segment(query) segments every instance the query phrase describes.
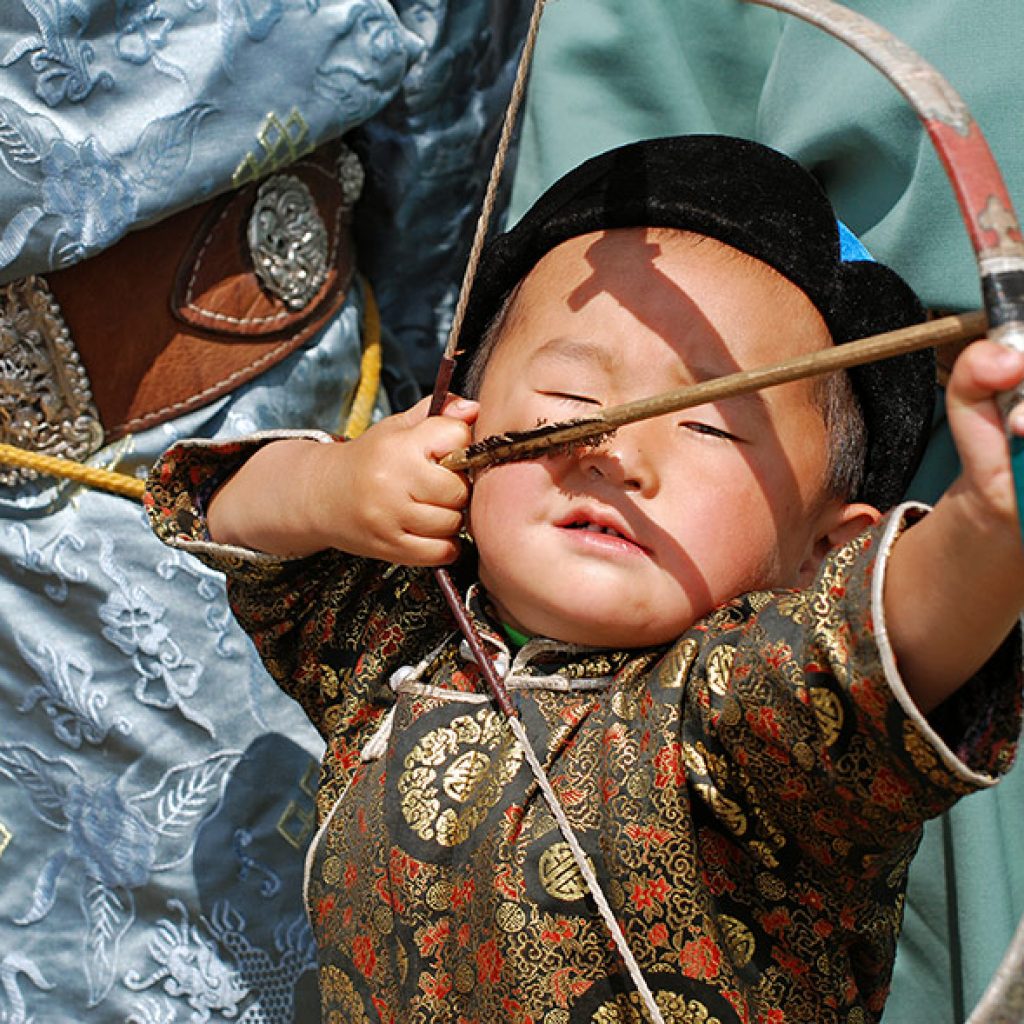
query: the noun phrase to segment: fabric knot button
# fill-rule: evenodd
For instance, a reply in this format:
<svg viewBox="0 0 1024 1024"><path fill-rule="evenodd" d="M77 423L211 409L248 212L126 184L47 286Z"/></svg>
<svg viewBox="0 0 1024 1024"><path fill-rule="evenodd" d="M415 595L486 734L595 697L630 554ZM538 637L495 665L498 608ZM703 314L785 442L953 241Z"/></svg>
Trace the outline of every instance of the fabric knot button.
<svg viewBox="0 0 1024 1024"><path fill-rule="evenodd" d="M416 667L409 665L404 665L395 670L391 675L389 679L389 685L393 692L397 693L404 682L416 674Z"/></svg>
<svg viewBox="0 0 1024 1024"><path fill-rule="evenodd" d="M510 658L506 651L500 649L495 652L492 663L499 678L503 678L507 675L510 664ZM465 661L476 664L477 660L466 640L461 640L459 648L459 655Z"/></svg>

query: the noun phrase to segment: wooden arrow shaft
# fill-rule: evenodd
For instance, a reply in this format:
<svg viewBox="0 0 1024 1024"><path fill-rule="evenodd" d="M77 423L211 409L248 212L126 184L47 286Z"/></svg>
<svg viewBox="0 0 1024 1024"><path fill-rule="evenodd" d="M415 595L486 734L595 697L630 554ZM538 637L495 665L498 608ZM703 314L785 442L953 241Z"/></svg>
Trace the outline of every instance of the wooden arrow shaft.
<svg viewBox="0 0 1024 1024"><path fill-rule="evenodd" d="M473 470L500 463L537 457L565 447L596 442L626 424L792 382L842 370L930 347L974 339L984 334L987 327L987 317L981 310L947 317L798 356L774 365L740 372L609 408L589 417L553 424L546 424L532 430L488 437L465 448L454 451L440 461L443 466L456 471Z"/></svg>

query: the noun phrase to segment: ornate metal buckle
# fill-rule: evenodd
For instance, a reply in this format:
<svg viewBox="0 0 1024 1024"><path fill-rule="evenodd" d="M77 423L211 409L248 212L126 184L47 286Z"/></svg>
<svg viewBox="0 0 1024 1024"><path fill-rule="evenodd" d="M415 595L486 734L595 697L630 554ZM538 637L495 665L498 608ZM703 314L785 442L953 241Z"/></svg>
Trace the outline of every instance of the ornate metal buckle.
<svg viewBox="0 0 1024 1024"><path fill-rule="evenodd" d="M263 288L294 311L303 309L316 295L328 276L331 253L330 233L322 218L313 195L304 182L293 174L278 174L268 178L258 189L248 224L247 239L255 272ZM350 211L361 195L365 180L365 173L358 157L350 147L339 141L334 171L341 189L342 213Z"/></svg>
<svg viewBox="0 0 1024 1024"><path fill-rule="evenodd" d="M283 174L271 177L259 187L248 227L248 242L255 271L263 287L293 310L302 309L315 296L326 279L328 271L329 235L309 189L298 177Z"/></svg>
<svg viewBox="0 0 1024 1024"><path fill-rule="evenodd" d="M30 276L0 288L0 441L29 451L83 461L103 445L103 431L88 379L58 305L42 277ZM17 486L39 475L32 469L6 469L0 466L0 486Z"/></svg>

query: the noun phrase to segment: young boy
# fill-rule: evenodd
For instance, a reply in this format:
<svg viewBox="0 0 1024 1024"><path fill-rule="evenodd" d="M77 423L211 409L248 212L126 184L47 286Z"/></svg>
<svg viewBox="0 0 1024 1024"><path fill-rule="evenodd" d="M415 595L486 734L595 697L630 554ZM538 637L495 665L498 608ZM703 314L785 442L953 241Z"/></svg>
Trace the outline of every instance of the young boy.
<svg viewBox="0 0 1024 1024"><path fill-rule="evenodd" d="M475 436L527 428L906 324L921 316L915 298L895 274L865 257L811 178L782 155L739 139L692 137L643 142L591 160L558 183L485 255L467 313L462 387L478 400L451 399L442 417L426 418L424 405L383 421L354 443L274 435L228 445L177 445L152 474L149 504L157 533L228 573L235 610L279 683L300 701L327 741L320 792L321 830L309 851L307 901L318 944L325 1021L609 1023L645 1019L638 995L556 823L425 567L450 563L534 746L661 1011L668 1021L861 1022L878 1017L887 991L907 869L925 819L1007 770L1021 722L1015 621L1024 601L1024 566L1005 440L993 396L1024 378L1024 357L983 341L962 356L946 396L964 473L934 510L894 506L915 467L930 424L932 364L919 355L629 425L600 446L487 469L471 483L437 461Z"/></svg>

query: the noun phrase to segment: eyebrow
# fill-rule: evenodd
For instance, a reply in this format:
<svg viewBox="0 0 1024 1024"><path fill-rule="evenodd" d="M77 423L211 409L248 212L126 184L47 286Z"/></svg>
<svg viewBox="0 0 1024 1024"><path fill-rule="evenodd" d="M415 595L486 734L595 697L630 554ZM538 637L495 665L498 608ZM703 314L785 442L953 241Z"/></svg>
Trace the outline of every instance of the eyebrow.
<svg viewBox="0 0 1024 1024"><path fill-rule="evenodd" d="M582 339L559 336L547 341L536 350L535 358L553 358L561 361L595 365L608 373L619 361L619 357L600 344Z"/></svg>

